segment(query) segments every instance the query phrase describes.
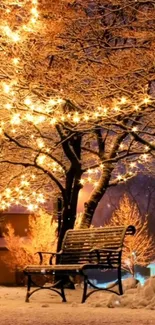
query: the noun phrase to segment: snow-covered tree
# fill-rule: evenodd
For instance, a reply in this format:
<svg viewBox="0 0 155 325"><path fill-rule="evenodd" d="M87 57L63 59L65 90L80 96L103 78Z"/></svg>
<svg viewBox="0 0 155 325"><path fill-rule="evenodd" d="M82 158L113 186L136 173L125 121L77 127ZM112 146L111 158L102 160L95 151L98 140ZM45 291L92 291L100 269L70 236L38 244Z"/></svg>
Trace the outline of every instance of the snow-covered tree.
<svg viewBox="0 0 155 325"><path fill-rule="evenodd" d="M154 87L155 73L154 69L155 35L154 16L155 12L154 1L134 1L114 0L110 1L70 0L40 0L16 0L12 1L2 0L0 6L0 28L1 32L0 49L0 131L1 143L0 148L1 208L5 209L11 205L18 204L26 205L30 210L36 210L50 198L54 198L60 195L63 201L63 208L60 233L59 249L66 229L74 227L78 198L80 189L87 182L93 182L94 188L85 206L81 227L86 227L90 226L94 212L98 203L108 187L114 185L131 177L138 171L140 165L146 164L152 157L155 146L153 142L154 136Z"/></svg>

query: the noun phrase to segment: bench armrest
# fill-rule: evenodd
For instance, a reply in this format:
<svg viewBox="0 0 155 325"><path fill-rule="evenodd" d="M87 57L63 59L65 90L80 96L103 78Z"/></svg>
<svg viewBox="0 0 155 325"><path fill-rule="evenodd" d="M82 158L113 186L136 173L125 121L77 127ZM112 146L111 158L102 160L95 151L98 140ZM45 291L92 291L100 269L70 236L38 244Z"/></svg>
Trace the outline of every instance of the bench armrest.
<svg viewBox="0 0 155 325"><path fill-rule="evenodd" d="M52 265L52 260L54 256L57 256L62 254L64 252L62 250L58 252L48 252L38 251L34 254L38 254L40 259L40 264L39 262L40 266L43 262L43 255L47 254L51 255L49 259L49 264Z"/></svg>

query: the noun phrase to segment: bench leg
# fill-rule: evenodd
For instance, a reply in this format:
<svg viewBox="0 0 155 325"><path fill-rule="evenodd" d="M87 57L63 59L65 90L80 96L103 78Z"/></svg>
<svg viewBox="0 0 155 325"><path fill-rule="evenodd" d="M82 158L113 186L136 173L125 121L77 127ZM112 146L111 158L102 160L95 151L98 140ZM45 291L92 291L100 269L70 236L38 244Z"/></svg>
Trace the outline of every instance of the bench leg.
<svg viewBox="0 0 155 325"><path fill-rule="evenodd" d="M122 280L121 279L121 268L118 268L118 283L119 291L120 295L123 295Z"/></svg>
<svg viewBox="0 0 155 325"><path fill-rule="evenodd" d="M88 283L86 275L84 278L84 283L83 294L81 303L84 303L87 297L87 293Z"/></svg>
<svg viewBox="0 0 155 325"><path fill-rule="evenodd" d="M63 279L60 284L61 287L60 288L61 290L62 302L67 302L64 290L64 286Z"/></svg>
<svg viewBox="0 0 155 325"><path fill-rule="evenodd" d="M25 302L29 302L30 291L31 287L31 275L28 275L27 286L27 290Z"/></svg>

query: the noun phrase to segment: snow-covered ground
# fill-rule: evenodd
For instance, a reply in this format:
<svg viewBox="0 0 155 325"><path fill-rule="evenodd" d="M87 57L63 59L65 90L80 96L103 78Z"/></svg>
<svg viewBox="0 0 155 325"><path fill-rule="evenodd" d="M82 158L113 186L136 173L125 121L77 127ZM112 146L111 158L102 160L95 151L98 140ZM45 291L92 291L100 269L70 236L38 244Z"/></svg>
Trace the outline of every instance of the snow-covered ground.
<svg viewBox="0 0 155 325"><path fill-rule="evenodd" d="M124 285L125 292L122 297L109 293L101 291L90 296L87 301L83 304L80 303L82 291L81 287L77 287L76 290L66 290L68 303L62 303L60 296L48 290L43 290L31 296L29 303L25 303L26 287L0 287L0 325L83 325L100 325L104 324L111 325L155 325L155 278L150 278L142 288L138 283L138 288L134 281L127 279Z"/></svg>

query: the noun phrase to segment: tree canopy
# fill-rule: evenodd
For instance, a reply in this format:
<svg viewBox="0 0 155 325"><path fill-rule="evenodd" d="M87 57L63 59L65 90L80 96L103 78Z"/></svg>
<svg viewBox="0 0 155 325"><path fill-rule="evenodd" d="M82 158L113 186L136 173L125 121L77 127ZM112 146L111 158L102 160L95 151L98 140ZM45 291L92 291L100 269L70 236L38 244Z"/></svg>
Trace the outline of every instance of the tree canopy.
<svg viewBox="0 0 155 325"><path fill-rule="evenodd" d="M85 207L85 211L82 222L82 226L89 226L98 203L108 187L114 185L131 177L141 168L152 159L154 148L154 86L155 82L154 57L155 45L154 20L155 10L154 1L80 1L68 1L62 0L56 1L18 0L12 1L2 0L0 6L0 28L1 32L0 49L0 125L1 147L0 157L1 193L1 208L5 209L12 204L20 204L28 206L30 210L35 210L50 197L56 195L61 195L63 200L62 233L74 225L79 191L86 182L93 182L95 187Z"/></svg>

